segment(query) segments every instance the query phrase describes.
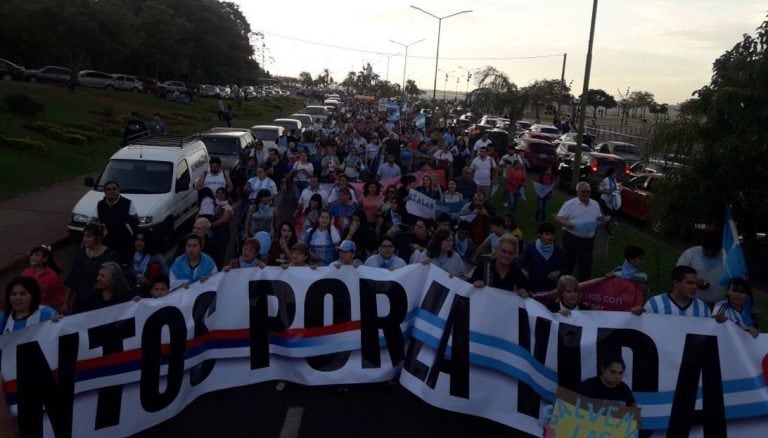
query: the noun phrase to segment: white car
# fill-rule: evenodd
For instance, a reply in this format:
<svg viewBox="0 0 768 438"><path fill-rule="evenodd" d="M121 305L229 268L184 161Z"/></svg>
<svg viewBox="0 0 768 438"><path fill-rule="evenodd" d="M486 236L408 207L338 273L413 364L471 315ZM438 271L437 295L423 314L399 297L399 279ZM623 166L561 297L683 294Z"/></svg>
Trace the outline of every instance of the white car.
<svg viewBox="0 0 768 438"><path fill-rule="evenodd" d="M196 136L187 138L159 137L141 139L118 150L110 159L96 180L90 177L86 178L85 185L91 189L79 201L73 209L68 229L74 233L81 232L87 223L97 220L97 203L104 198L104 184L109 181L117 181L120 187L121 195L132 201L139 217L139 227L149 228L161 235L170 237L180 226L197 214L197 193L194 189L193 183L208 169L209 157L205 144Z"/></svg>
<svg viewBox="0 0 768 438"><path fill-rule="evenodd" d="M281 126L289 133L293 131L297 136L303 132L303 124L300 120L289 118L280 118L272 121L272 125Z"/></svg>
<svg viewBox="0 0 768 438"><path fill-rule="evenodd" d="M328 117L330 112L327 107L323 106L316 105L312 105L306 107L299 112L303 114L308 114L312 116L315 121L319 121L320 123L324 123Z"/></svg>
<svg viewBox="0 0 768 438"><path fill-rule="evenodd" d="M127 75L115 74L117 75L113 75L115 83L115 89L127 91L136 92L142 91L143 87L143 83L134 77Z"/></svg>
<svg viewBox="0 0 768 438"><path fill-rule="evenodd" d="M177 91L180 93L186 93L187 89L186 85L182 82L178 81L166 81L158 84L158 88L165 90L168 93L172 93Z"/></svg>
<svg viewBox="0 0 768 438"><path fill-rule="evenodd" d="M78 79L79 85L87 87L103 88L111 90L116 89L116 83L115 78L111 75L106 73L90 70L83 70L78 73Z"/></svg>
<svg viewBox="0 0 768 438"><path fill-rule="evenodd" d="M282 134L284 130L283 126L271 125L255 125L250 128L253 135L256 140L261 140L266 149L270 149L277 148L277 140Z"/></svg>
<svg viewBox="0 0 768 438"><path fill-rule="evenodd" d="M303 129L310 129L313 123L313 118L311 115L307 114L295 113L297 114L293 114L288 117L290 119L295 119L301 121Z"/></svg>
<svg viewBox="0 0 768 438"><path fill-rule="evenodd" d="M534 124L527 130L531 133L535 133L548 138L552 141L556 140L561 136L561 132L557 127L549 125L539 124Z"/></svg>

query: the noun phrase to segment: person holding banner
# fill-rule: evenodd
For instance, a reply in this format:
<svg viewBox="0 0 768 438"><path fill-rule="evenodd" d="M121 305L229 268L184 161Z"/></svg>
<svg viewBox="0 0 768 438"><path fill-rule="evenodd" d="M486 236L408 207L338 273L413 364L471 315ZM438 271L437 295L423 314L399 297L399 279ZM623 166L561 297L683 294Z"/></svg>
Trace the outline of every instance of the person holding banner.
<svg viewBox="0 0 768 438"><path fill-rule="evenodd" d="M466 273L466 265L459 254L454 251L454 239L453 235L450 231L443 229L438 229L434 234L431 240L424 251L414 252L412 258L417 257L416 262L426 265L431 264L439 267L453 276L465 277Z"/></svg>
<svg viewBox="0 0 768 438"><path fill-rule="evenodd" d="M271 244L267 262L271 266L278 266L287 263L291 253L291 249L298 241L297 235L293 223L285 221L280 224L278 234Z"/></svg>
<svg viewBox="0 0 768 438"><path fill-rule="evenodd" d="M735 278L730 280L728 288L728 297L715 305L713 313L714 317L720 322L729 320L735 323L741 328L749 332L752 337L756 339L759 334L756 324L756 315L753 308L751 313L746 305L752 298L752 291L749 282L741 278Z"/></svg>
<svg viewBox="0 0 768 438"><path fill-rule="evenodd" d="M118 253L102 243L105 231L105 226L95 223L89 223L84 227L81 249L75 254L70 271L64 283L70 289L69 300L67 308L71 310L74 303L87 297L93 293L93 289L100 267L107 262L120 262L120 257Z"/></svg>
<svg viewBox="0 0 768 438"><path fill-rule="evenodd" d="M24 276L20 276L11 280L6 287L4 301L3 312L0 312L0 327L2 327L2 334L18 331L32 325L51 320L58 321L57 311L47 306L41 304L41 297L42 295L40 286L34 278Z"/></svg>
<svg viewBox="0 0 768 438"><path fill-rule="evenodd" d="M391 271L406 266L405 260L395 255L394 256L395 242L391 237L385 235L385 236L381 238L378 248L378 254L371 255L365 262L365 266L387 269Z"/></svg>
<svg viewBox="0 0 768 438"><path fill-rule="evenodd" d="M672 275L673 290L666 294L657 295L648 299L642 310L649 313L695 317L710 317L711 315L709 306L705 302L700 299L696 298L698 283L697 271L690 266L680 265L672 269Z"/></svg>
<svg viewBox="0 0 768 438"><path fill-rule="evenodd" d="M587 379L581 383L578 393L582 395L593 399L615 401L623 402L628 407L638 406L630 387L623 382L624 373L626 366L622 358L618 356L606 356L600 359L599 367L600 371L598 376Z"/></svg>
<svg viewBox="0 0 768 438"><path fill-rule="evenodd" d="M286 259L286 263L281 264L282 269L286 269L290 267L309 267L314 270L316 269L316 265L308 263L311 257L309 245L303 242L298 242L291 247L290 256L290 263Z"/></svg>
<svg viewBox="0 0 768 438"><path fill-rule="evenodd" d="M223 268L223 272L228 272L233 269L257 267L263 269L266 265L258 256L261 248L259 241L253 238L248 238L243 242L240 257L233 259Z"/></svg>
<svg viewBox="0 0 768 438"><path fill-rule="evenodd" d="M516 264L518 253L518 246L517 239L511 236L503 236L500 240L496 251L492 259L488 262L478 265L473 272L470 280L476 288L482 288L488 286L514 292L524 298L530 297L524 286L527 280L523 272Z"/></svg>
<svg viewBox="0 0 768 438"><path fill-rule="evenodd" d="M121 266L114 262L106 262L100 266L94 288L94 292L84 299L76 302L73 308L73 314L81 313L131 301L135 294L130 289L123 273ZM215 265L211 259L211 263L215 270Z"/></svg>
<svg viewBox="0 0 768 438"><path fill-rule="evenodd" d="M555 301L547 305L548 310L554 313L558 313L564 316L571 316L575 311L590 310L588 306L582 303L582 296L578 282L574 276L564 275L557 280L557 295Z"/></svg>
<svg viewBox="0 0 768 438"><path fill-rule="evenodd" d="M440 189L439 185L436 185L430 175L424 175L422 178L421 185L415 189L417 191L434 200L440 201L441 197Z"/></svg>
<svg viewBox="0 0 768 438"><path fill-rule="evenodd" d="M356 258L357 248L355 242L348 240L343 240L339 246L338 250L339 254L339 259L333 265L338 269L344 266L349 266L356 268L362 264L360 260Z"/></svg>
<svg viewBox="0 0 768 438"><path fill-rule="evenodd" d="M201 236L193 233L188 235L183 241L185 253L176 258L173 263L170 272L171 288L176 289L180 287L188 288L190 284L199 281L203 283L211 276L218 272L217 267L213 259L202 251L203 245L203 240Z"/></svg>

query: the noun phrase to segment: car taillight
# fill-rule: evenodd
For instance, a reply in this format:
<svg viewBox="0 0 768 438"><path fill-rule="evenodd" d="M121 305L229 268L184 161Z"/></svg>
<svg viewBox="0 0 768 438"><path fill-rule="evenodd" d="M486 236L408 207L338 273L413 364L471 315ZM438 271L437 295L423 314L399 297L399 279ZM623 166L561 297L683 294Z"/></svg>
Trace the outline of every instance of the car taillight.
<svg viewBox="0 0 768 438"><path fill-rule="evenodd" d="M591 172L596 173L597 173L598 169L598 165L597 160L593 159L590 163L590 168Z"/></svg>
<svg viewBox="0 0 768 438"><path fill-rule="evenodd" d="M625 165L624 171L624 175L627 176L629 176L631 172L629 165Z"/></svg>

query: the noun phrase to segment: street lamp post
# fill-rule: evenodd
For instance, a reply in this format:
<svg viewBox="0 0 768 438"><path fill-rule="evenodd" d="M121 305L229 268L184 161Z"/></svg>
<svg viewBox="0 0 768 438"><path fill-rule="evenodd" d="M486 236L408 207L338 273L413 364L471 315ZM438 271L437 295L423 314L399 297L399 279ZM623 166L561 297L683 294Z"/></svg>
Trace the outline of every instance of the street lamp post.
<svg viewBox="0 0 768 438"><path fill-rule="evenodd" d="M468 89L470 80L472 75L471 71L461 66L458 66L458 68L467 72L466 88L465 93L466 94L468 94Z"/></svg>
<svg viewBox="0 0 768 438"><path fill-rule="evenodd" d="M399 56L400 54L398 53L396 54L386 55L382 55L385 56L387 59L387 64L386 77L386 81L389 82L388 77L389 79L389 71L390 59L395 56Z"/></svg>
<svg viewBox="0 0 768 438"><path fill-rule="evenodd" d="M389 41L393 43L401 46L405 49L403 74L402 87L403 98L405 99L406 72L407 66L408 49L409 47L425 40L423 39L408 44L404 44L390 39Z"/></svg>
<svg viewBox="0 0 768 438"><path fill-rule="evenodd" d="M585 116L588 103L588 95L592 58L592 50L594 38L598 0L593 0L593 5L587 55L586 60L583 89L580 101L580 110L576 140L576 146L572 177L572 186L574 189L580 178L580 167L582 151L580 146L583 142L584 127L585 121Z"/></svg>
<svg viewBox="0 0 768 438"><path fill-rule="evenodd" d="M437 43L435 65L435 71L433 89L433 103L436 99L436 88L438 68L439 56L440 41L441 29L442 20L458 15L466 13L472 12L472 10L465 10L441 17L435 15L417 6L411 5L410 7L417 10L422 12L438 20L438 30Z"/></svg>
<svg viewBox="0 0 768 438"><path fill-rule="evenodd" d="M444 88L443 93L443 100L445 103L446 99L446 94L447 84L449 77L450 74L454 72L453 71L449 72L447 72L443 70L438 70L441 72L445 74Z"/></svg>

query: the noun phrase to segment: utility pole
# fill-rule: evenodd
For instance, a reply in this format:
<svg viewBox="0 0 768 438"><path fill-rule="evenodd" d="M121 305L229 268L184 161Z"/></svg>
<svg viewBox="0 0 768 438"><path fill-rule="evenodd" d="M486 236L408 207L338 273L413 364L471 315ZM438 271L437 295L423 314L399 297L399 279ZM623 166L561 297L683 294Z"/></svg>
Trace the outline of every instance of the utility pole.
<svg viewBox="0 0 768 438"><path fill-rule="evenodd" d="M594 38L598 0L593 0L593 4L590 29L588 48L586 59L585 71L582 95L580 101L580 110L578 127L576 139L576 147L572 169L572 182L571 186L575 189L576 185L580 181L581 165L581 155L582 157L581 145L583 141L585 118L586 111L588 102L587 101L592 58L592 50Z"/></svg>
<svg viewBox="0 0 768 438"><path fill-rule="evenodd" d="M561 74L560 89L560 94L558 98L558 103L557 114L558 118L562 121L562 117L561 110L562 101L565 90L565 86L564 77L566 65L567 53L563 53L563 61Z"/></svg>

